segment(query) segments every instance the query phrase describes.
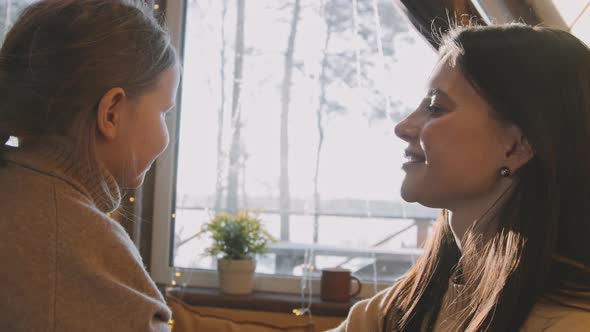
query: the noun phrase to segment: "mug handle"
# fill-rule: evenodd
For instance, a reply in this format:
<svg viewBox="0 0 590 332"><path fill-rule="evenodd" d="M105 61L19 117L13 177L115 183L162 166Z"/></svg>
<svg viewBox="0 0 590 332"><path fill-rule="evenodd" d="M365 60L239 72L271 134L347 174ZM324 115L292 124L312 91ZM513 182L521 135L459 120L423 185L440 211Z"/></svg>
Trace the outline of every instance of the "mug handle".
<svg viewBox="0 0 590 332"><path fill-rule="evenodd" d="M358 287L356 291L352 292L350 295L351 297L355 297L360 294L361 290L362 290L362 286L361 282L357 277L353 276L351 276L351 280L354 280L356 282L357 286Z"/></svg>

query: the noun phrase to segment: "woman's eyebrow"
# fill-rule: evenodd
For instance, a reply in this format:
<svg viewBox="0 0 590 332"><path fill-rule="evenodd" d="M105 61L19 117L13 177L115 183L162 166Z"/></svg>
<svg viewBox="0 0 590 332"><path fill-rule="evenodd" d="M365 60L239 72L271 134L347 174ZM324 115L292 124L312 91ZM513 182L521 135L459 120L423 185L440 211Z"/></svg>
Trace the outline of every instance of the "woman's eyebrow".
<svg viewBox="0 0 590 332"><path fill-rule="evenodd" d="M437 88L429 89L429 90L426 98L430 98L433 102L437 99L441 100L446 103L449 104L454 107L456 104L453 100L447 93L442 90Z"/></svg>

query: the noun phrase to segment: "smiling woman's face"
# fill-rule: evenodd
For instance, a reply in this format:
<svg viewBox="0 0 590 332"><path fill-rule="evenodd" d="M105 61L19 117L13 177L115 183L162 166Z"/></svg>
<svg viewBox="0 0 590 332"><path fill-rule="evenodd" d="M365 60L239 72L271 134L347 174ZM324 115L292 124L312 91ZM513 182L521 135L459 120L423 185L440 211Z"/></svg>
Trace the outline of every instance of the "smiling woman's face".
<svg viewBox="0 0 590 332"><path fill-rule="evenodd" d="M451 209L455 206L479 199L491 193L498 181L498 174L505 156L505 127L494 118L491 106L482 98L465 78L458 67L451 66L446 56L435 67L427 95L417 109L395 127L396 135L408 143L408 161L403 165L406 175L402 184L401 195L406 201L417 202L430 207Z"/></svg>

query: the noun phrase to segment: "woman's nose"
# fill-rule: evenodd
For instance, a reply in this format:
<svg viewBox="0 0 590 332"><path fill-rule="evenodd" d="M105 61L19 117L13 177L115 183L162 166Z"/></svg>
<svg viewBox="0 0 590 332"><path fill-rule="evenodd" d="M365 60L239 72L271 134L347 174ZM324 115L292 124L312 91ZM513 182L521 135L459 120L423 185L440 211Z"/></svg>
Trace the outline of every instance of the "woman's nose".
<svg viewBox="0 0 590 332"><path fill-rule="evenodd" d="M409 142L418 137L421 129L421 122L415 112L414 112L397 124L394 129L395 134L404 141Z"/></svg>

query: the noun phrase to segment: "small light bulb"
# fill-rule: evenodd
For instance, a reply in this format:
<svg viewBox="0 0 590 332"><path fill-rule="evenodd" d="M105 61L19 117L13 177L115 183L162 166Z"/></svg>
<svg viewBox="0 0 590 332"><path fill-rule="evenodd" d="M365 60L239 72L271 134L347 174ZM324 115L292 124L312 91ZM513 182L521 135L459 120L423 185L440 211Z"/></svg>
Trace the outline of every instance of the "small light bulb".
<svg viewBox="0 0 590 332"><path fill-rule="evenodd" d="M160 7L159 4L155 4L154 6L154 10L159 10Z"/></svg>
<svg viewBox="0 0 590 332"><path fill-rule="evenodd" d="M175 275L176 277L180 277L181 276L181 272L176 272Z"/></svg>
<svg viewBox="0 0 590 332"><path fill-rule="evenodd" d="M176 286L176 282L174 279L172 282L173 287L174 286Z"/></svg>
<svg viewBox="0 0 590 332"><path fill-rule="evenodd" d="M129 200L129 201L133 203L135 200L135 198L134 197L130 197Z"/></svg>
<svg viewBox="0 0 590 332"><path fill-rule="evenodd" d="M301 315L309 314L310 312L308 308L301 308L299 309L293 309L293 313L298 316L303 316Z"/></svg>

